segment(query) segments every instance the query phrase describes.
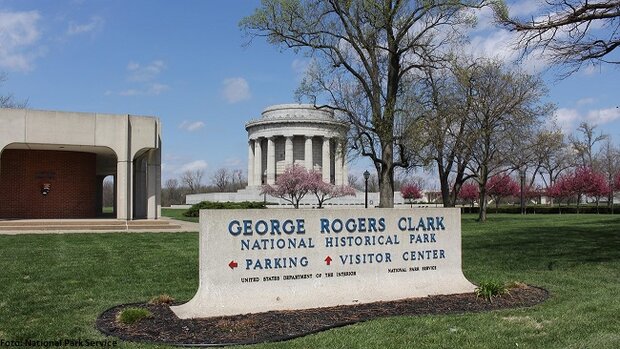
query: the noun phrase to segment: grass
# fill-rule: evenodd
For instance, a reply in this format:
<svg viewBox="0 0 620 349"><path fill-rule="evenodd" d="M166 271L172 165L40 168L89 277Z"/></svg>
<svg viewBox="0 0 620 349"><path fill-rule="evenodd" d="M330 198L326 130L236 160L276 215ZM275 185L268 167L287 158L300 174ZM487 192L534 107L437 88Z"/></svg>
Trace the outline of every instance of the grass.
<svg viewBox="0 0 620 349"><path fill-rule="evenodd" d="M620 324L617 320L620 305L620 216L598 215L490 215L488 223L476 224L474 214L463 217L463 265L466 276L475 283L485 280L519 281L544 287L552 293L547 302L532 308L463 315L385 318L328 331L287 342L251 346L258 348L567 348L620 348ZM168 294L179 300L192 298L198 284L198 233L126 234L83 234L0 236L0 339L6 340L75 338L104 339L93 327L98 314L107 308L121 303L144 302L157 295ZM120 342L120 348L153 348L166 346Z"/></svg>
<svg viewBox="0 0 620 349"><path fill-rule="evenodd" d="M162 216L169 217L174 219L192 222L198 223L199 221L199 217L187 217L182 214L188 210L186 209L161 208L161 212Z"/></svg>

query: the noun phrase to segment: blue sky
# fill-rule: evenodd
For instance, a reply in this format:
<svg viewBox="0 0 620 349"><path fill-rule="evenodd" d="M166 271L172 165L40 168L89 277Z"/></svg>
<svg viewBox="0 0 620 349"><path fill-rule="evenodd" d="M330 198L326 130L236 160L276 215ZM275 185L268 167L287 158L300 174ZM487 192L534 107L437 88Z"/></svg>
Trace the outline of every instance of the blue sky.
<svg viewBox="0 0 620 349"><path fill-rule="evenodd" d="M244 125L250 119L259 117L262 110L271 104L290 103L308 59L289 51L282 52L259 38L248 46L237 24L241 18L252 13L260 1L252 0L237 1L77 0L32 0L0 1L0 71L7 73L8 79L0 87L0 93L12 93L19 99L28 99L30 108L36 109L146 115L161 117L164 137L163 180L180 175L185 169L204 168L208 175L220 167L247 169L247 137ZM548 100L558 105L557 123L567 132L572 132L582 119L595 123L618 143L620 136L620 88L620 70L610 65L584 68L566 79L558 81L554 70L543 73L550 92ZM490 24L488 13L482 13L479 27L470 32L472 52L509 59L516 55L505 46L512 35ZM535 9L535 1L516 1L512 6L513 13L526 15ZM527 70L538 71L547 67L539 60L533 59L523 63ZM362 172L371 163L360 159L352 165L353 172Z"/></svg>

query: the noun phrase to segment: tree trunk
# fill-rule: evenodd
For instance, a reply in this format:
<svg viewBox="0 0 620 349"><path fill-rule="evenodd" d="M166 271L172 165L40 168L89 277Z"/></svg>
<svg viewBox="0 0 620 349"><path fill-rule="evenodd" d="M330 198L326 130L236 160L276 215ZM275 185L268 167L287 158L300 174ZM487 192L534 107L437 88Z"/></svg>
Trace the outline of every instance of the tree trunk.
<svg viewBox="0 0 620 349"><path fill-rule="evenodd" d="M480 186L479 207L479 214L478 221L481 222L486 222L487 214L487 205L488 207L487 200L486 188L485 184Z"/></svg>
<svg viewBox="0 0 620 349"><path fill-rule="evenodd" d="M450 185L449 183L447 174L441 173L445 171L442 171L440 168L439 172L441 191L442 200L444 207L454 207L454 203L451 198L450 191Z"/></svg>
<svg viewBox="0 0 620 349"><path fill-rule="evenodd" d="M394 167L393 152L393 144L391 140L382 145L382 154L383 162L377 167L379 178L380 178L379 183L380 196L379 201L379 207L384 208L394 208L394 184L393 171Z"/></svg>

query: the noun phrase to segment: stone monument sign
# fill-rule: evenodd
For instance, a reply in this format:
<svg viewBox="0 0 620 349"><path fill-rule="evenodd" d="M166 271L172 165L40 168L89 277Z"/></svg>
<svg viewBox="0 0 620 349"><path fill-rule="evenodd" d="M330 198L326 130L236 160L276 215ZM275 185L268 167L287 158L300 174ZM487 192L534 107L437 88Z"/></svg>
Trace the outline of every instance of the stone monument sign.
<svg viewBox="0 0 620 349"><path fill-rule="evenodd" d="M188 303L171 308L181 319L252 313L279 310L302 309L394 300L440 294L471 293L475 287L464 277L461 267L461 225L459 209L428 208L424 209L348 209L318 210L314 209L288 210L201 210L200 215L199 287L195 296Z"/></svg>

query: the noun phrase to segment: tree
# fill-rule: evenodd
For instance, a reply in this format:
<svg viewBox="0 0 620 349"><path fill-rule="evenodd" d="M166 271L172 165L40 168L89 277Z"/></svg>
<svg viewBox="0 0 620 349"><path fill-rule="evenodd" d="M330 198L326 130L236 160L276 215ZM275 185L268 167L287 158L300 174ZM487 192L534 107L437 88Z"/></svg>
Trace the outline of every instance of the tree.
<svg viewBox="0 0 620 349"><path fill-rule="evenodd" d="M12 93L8 93L10 94L0 95L0 108L10 108L21 109L26 108L28 104L28 100L17 101ZM0 86L8 79L6 73L0 73Z"/></svg>
<svg viewBox="0 0 620 349"><path fill-rule="evenodd" d="M470 181L463 184L458 194L458 198L466 202L470 202L472 207L474 206L474 202L479 198L479 186L475 183Z"/></svg>
<svg viewBox="0 0 620 349"><path fill-rule="evenodd" d="M554 185L559 176L574 165L573 155L565 141L565 137L560 129L553 129L551 130L541 130L537 135L533 146L541 169L540 176L547 190Z"/></svg>
<svg viewBox="0 0 620 349"><path fill-rule="evenodd" d="M311 190L308 171L302 166L295 164L283 170L285 171L278 176L273 186L268 184L262 186L261 194L265 194L283 199L291 204L296 208L299 208L300 200Z"/></svg>
<svg viewBox="0 0 620 349"><path fill-rule="evenodd" d="M341 185L337 186L323 181L321 172L316 171L310 171L307 175L307 186L310 192L314 194L318 202L318 208L322 208L324 203L334 198L348 196L355 196L355 189L349 186Z"/></svg>
<svg viewBox="0 0 620 349"><path fill-rule="evenodd" d="M415 200L419 199L423 197L421 188L415 183L407 183L400 187L401 196L412 205L414 200Z"/></svg>
<svg viewBox="0 0 620 349"><path fill-rule="evenodd" d="M437 65L445 60L445 50L439 49L454 40L455 26L473 24L473 18L464 8L482 6L485 0L456 0L405 1L397 0L369 1L328 0L264 0L254 14L241 20L240 26L250 35L267 37L270 43L298 51L302 50L315 59L297 93L299 97L307 97L316 104L320 100L325 106L336 110L351 124L350 145L356 151L372 160L379 178L380 207L394 207L394 170L400 167L406 168L411 165L412 153L403 142L410 121L419 117L408 108L415 99L416 74L422 68Z"/></svg>
<svg viewBox="0 0 620 349"><path fill-rule="evenodd" d="M188 170L184 172L181 176L181 181L184 185L188 187L190 194L198 193L202 186L202 179L204 176L204 169L197 169L195 170Z"/></svg>
<svg viewBox="0 0 620 349"><path fill-rule="evenodd" d="M528 20L510 17L506 4L502 1L496 2L494 6L495 13L499 23L510 30L521 33L520 37L519 46L529 52L537 49L541 49L547 52L555 63L567 64L573 68L570 73L579 69L584 62L604 62L616 64L620 63L617 58L609 59L610 55L620 44L620 1L616 0L548 0L543 14L534 16Z"/></svg>
<svg viewBox="0 0 620 349"><path fill-rule="evenodd" d="M547 188L546 192L547 196L551 197L558 202L559 211L561 214L561 200L568 199L573 196L572 185L572 175L566 175L566 174L558 177L556 181L552 185Z"/></svg>
<svg viewBox="0 0 620 349"><path fill-rule="evenodd" d="M166 180L163 188L162 189L161 196L162 206L166 207L175 204L184 204L184 197L183 193L184 189L179 186L179 180L172 178Z"/></svg>
<svg viewBox="0 0 620 349"><path fill-rule="evenodd" d="M546 89L540 77L505 68L499 61L489 60L481 60L478 64L472 65L468 70L469 78L475 95L466 127L476 136L471 142L465 143L472 155L468 165L480 187L480 208L478 220L482 222L486 221L487 197L487 181L495 173L500 172L506 166L510 151L520 151L512 146L509 140L532 132L539 122L541 117L548 115L554 106L541 104L541 98L546 95Z"/></svg>
<svg viewBox="0 0 620 349"><path fill-rule="evenodd" d="M211 177L212 183L217 187L220 192L224 192L225 191L229 188L231 179L230 178L230 174L227 168L220 168L215 171Z"/></svg>
<svg viewBox="0 0 620 349"><path fill-rule="evenodd" d="M467 164L472 156L469 148L465 146L473 135L466 126L474 97L469 76L466 71L467 62L453 61L450 69L426 69L424 83L426 106L424 113L426 117L422 118L419 129L423 130L424 143L423 162L430 158L435 163L439 178L442 200L444 207L453 207L456 203L457 196L462 185L470 177L466 174ZM416 139L415 134L411 138ZM449 180L452 175L452 182Z"/></svg>
<svg viewBox="0 0 620 349"><path fill-rule="evenodd" d="M606 175L609 189L607 200L608 200L608 206L611 210L613 214L613 207L614 193L616 189L620 189L614 182L615 177L620 174L620 149L614 147L611 141L611 137L607 137L601 153L600 164L601 171Z"/></svg>
<svg viewBox="0 0 620 349"><path fill-rule="evenodd" d="M597 135L595 133L596 125L590 124L587 122L581 122L577 130L581 136L575 135L569 137L570 142L577 156L581 162L580 166L593 168L595 164L596 153L594 148L596 144L606 139L608 136L601 133Z"/></svg>
<svg viewBox="0 0 620 349"><path fill-rule="evenodd" d="M505 197L516 196L520 194L520 188L516 181L511 177L507 174L503 173L492 176L489 180L487 184L487 192L490 197L492 197L495 202L497 209L500 203L501 199Z"/></svg>

